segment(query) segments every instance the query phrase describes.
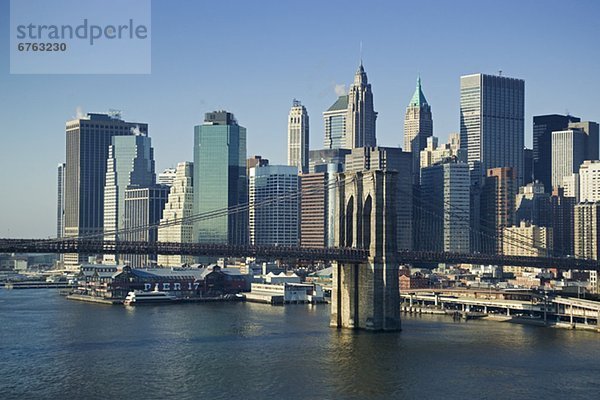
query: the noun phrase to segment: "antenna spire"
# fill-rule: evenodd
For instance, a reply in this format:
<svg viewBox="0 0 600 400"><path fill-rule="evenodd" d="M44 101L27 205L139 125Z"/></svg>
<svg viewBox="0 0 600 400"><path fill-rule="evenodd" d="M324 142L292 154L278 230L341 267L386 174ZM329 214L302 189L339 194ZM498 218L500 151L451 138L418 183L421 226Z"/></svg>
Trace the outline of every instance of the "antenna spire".
<svg viewBox="0 0 600 400"><path fill-rule="evenodd" d="M360 58L360 65L362 65L362 60L363 46L362 39L360 42L360 50L359 54Z"/></svg>

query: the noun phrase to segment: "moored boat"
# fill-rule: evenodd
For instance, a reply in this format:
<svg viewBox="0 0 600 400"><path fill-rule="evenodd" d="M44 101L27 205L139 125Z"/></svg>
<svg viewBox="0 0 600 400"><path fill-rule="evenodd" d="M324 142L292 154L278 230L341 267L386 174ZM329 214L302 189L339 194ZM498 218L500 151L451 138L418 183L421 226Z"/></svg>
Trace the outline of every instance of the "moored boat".
<svg viewBox="0 0 600 400"><path fill-rule="evenodd" d="M124 301L124 305L129 306L150 304L161 303L169 303L175 301L176 297L166 292L158 291L144 291L136 290L128 293Z"/></svg>

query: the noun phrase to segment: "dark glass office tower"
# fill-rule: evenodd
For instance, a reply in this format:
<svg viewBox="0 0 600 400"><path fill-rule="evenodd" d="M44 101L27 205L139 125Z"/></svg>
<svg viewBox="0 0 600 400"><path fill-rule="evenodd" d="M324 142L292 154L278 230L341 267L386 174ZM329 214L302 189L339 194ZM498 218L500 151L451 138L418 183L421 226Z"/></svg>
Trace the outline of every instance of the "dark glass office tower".
<svg viewBox="0 0 600 400"><path fill-rule="evenodd" d="M66 123L66 155L65 178L65 237L96 235L100 239L103 233L104 215L104 190L106 178L108 150L114 136L139 135L147 135L148 125L144 123L126 122L121 119L120 114L102 114L88 113L87 117L71 120ZM65 254L65 266L75 268L81 263L87 261L87 255L79 254Z"/></svg>
<svg viewBox="0 0 600 400"><path fill-rule="evenodd" d="M580 122L580 118L568 115L551 114L549 115L533 116L533 159L534 179L539 181L543 184L546 193L552 193L552 131L563 131L567 129L570 122Z"/></svg>

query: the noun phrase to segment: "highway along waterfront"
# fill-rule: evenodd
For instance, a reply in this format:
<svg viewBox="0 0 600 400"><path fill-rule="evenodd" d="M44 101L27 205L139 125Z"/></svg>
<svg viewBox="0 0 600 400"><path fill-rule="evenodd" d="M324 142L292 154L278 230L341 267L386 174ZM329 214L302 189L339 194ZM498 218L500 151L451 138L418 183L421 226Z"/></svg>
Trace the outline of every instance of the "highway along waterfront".
<svg viewBox="0 0 600 400"><path fill-rule="evenodd" d="M442 315L404 315L402 333L374 333L332 329L329 325L330 306L301 304L282 307L243 302L184 304L131 308L67 301L54 290L0 290L0 386L2 399L105 398L154 399L173 397L184 399L267 398L304 399L460 399L475 398L506 399L554 398L595 399L600 391L600 340L597 332L554 329L481 320L455 320Z"/></svg>

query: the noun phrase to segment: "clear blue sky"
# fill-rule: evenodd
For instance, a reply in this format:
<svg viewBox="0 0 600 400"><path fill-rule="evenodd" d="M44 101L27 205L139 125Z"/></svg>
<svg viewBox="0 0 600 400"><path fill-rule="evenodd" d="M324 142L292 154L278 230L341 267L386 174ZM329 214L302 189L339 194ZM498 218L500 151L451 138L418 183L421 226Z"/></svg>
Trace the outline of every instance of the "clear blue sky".
<svg viewBox="0 0 600 400"><path fill-rule="evenodd" d="M432 107L435 135L445 140L448 134L459 130L459 76L475 72L494 73L501 69L504 75L526 80L526 145L531 146L531 117L537 114L570 112L587 120L600 120L599 1L428 1L408 2L386 1L365 2L349 1L232 1L156 0L152 2L152 73L148 75L9 75L9 0L0 0L0 55L0 168L3 184L0 199L0 237L45 237L55 234L56 164L65 160L65 121L75 115L78 106L86 112L122 109L126 120L148 122L159 170L185 160L192 160L193 126L201 122L205 112L220 108L234 112L240 123L248 129L248 155L261 154L277 164L286 162L286 119L293 97L305 103L311 119L311 149L322 148L323 134L322 112L336 100L334 85L351 83L359 60L359 42L363 42L363 60L374 94L375 107L379 114L377 125L378 144L392 146L402 143L404 110L412 95L418 73L422 77L424 93Z"/></svg>

